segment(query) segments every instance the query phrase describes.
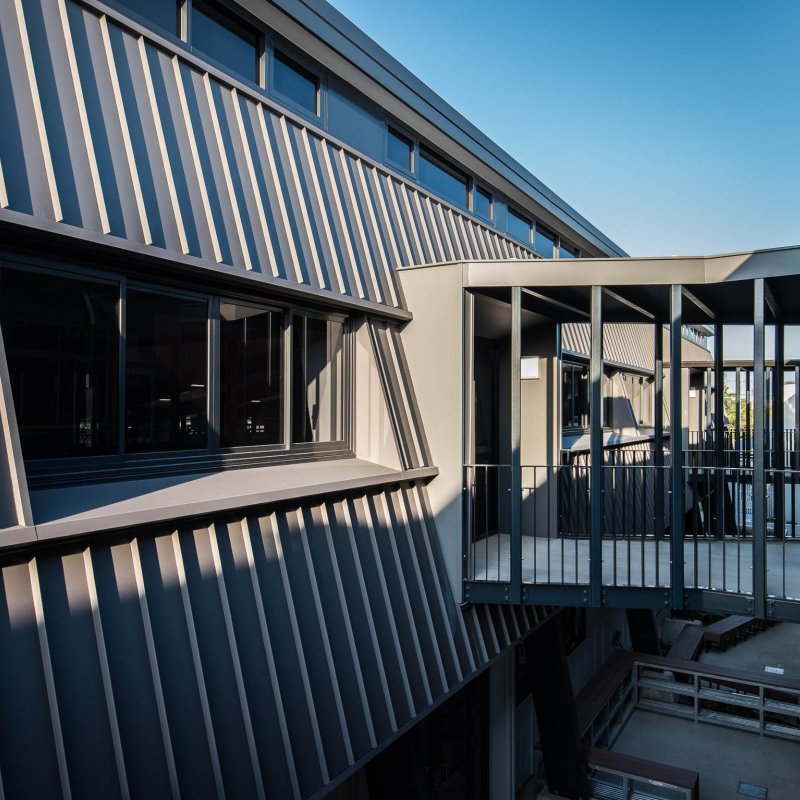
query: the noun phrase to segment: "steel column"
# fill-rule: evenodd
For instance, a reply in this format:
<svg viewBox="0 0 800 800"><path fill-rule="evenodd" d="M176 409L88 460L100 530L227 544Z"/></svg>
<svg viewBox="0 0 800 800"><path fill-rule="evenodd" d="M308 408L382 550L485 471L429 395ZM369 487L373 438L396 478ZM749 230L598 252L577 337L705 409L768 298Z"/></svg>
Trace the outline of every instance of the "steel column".
<svg viewBox="0 0 800 800"><path fill-rule="evenodd" d="M512 308L511 355L510 377L511 381L511 421L510 425L511 445L511 561L510 569L511 583L511 594L510 599L512 603L520 603L522 596L521 573L522 550L521 531L521 349L521 288L517 286L511 289Z"/></svg>
<svg viewBox="0 0 800 800"><path fill-rule="evenodd" d="M590 489L591 511L590 569L591 605L598 607L602 604L602 574L603 568L602 555L603 477L603 328L602 313L602 286L591 286L591 350L590 373L591 388L590 397Z"/></svg>
<svg viewBox="0 0 800 800"><path fill-rule="evenodd" d="M723 538L725 534L724 526L725 458L725 438L724 385L723 327L722 323L716 323L714 333L714 453L715 479L714 483L715 501L715 523L714 532L717 538Z"/></svg>
<svg viewBox="0 0 800 800"><path fill-rule="evenodd" d="M670 307L670 389L671 509L671 572L672 606L679 609L683 607L684 569L683 543L684 539L684 476L683 472L682 377L681 371L682 361L682 293L680 285L672 285Z"/></svg>
<svg viewBox="0 0 800 800"><path fill-rule="evenodd" d="M664 476L663 472L664 456L663 430L664 426L663 369L663 350L664 332L663 325L660 323L655 326L654 379L654 407L653 411L654 433L654 536L657 540L662 538L666 527L664 497ZM658 580L659 559L656 557L656 576Z"/></svg>
<svg viewBox="0 0 800 800"><path fill-rule="evenodd" d="M773 425L774 443L773 480L774 502L774 534L783 540L785 533L785 480L784 471L786 467L785 452L785 433L783 399L784 391L783 387L785 351L784 324L782 320L776 320L775 329L775 365L773 377Z"/></svg>
<svg viewBox="0 0 800 800"><path fill-rule="evenodd" d="M753 586L754 614L757 618L764 618L766 611L766 511L765 438L765 293L764 279L754 279L754 358L753 413L754 417L752 499Z"/></svg>

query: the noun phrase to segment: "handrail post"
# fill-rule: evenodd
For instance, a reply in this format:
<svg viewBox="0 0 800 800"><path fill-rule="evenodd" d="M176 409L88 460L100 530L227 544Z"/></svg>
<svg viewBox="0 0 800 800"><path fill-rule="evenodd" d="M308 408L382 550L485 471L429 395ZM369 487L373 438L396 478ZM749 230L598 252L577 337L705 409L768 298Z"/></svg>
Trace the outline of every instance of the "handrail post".
<svg viewBox="0 0 800 800"><path fill-rule="evenodd" d="M522 583L521 579L522 563L521 508L522 499L521 494L521 288L516 286L511 289L512 308L511 331L511 366L510 370L511 390L511 422L510 426L511 444L511 544L510 551L511 557L510 574L511 578L510 595L511 602L520 603L522 599Z"/></svg>
<svg viewBox="0 0 800 800"><path fill-rule="evenodd" d="M765 619L766 603L766 501L765 446L765 289L763 277L754 280L754 387L753 407L754 421L752 476L752 520L753 534L752 539L753 553L752 557L754 614L757 618Z"/></svg>
<svg viewBox="0 0 800 800"><path fill-rule="evenodd" d="M671 565L672 608L683 609L684 567L683 545L684 541L684 491L683 456L682 369L682 332L682 286L677 284L671 286L670 317L670 395L671 451Z"/></svg>
<svg viewBox="0 0 800 800"><path fill-rule="evenodd" d="M591 388L590 401L590 494L591 506L590 547L590 588L591 606L598 607L602 605L602 581L603 575L602 544L603 486L604 482L603 467L603 356L602 286L591 286L591 350L590 373Z"/></svg>

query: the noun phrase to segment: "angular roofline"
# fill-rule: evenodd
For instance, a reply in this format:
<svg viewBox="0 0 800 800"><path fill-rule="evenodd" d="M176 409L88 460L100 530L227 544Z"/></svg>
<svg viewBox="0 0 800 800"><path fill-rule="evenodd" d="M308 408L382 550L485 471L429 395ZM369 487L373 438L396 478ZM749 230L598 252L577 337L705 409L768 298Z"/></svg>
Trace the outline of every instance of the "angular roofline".
<svg viewBox="0 0 800 800"><path fill-rule="evenodd" d="M420 114L545 209L612 256L627 256L626 252L598 229L485 134L340 12L324 0L268 0L292 17L410 108Z"/></svg>

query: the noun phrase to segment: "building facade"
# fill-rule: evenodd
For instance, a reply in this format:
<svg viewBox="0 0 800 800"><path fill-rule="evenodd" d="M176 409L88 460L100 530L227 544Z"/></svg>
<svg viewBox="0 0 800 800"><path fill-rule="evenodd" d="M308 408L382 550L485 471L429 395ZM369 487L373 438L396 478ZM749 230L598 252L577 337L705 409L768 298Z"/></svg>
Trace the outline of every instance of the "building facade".
<svg viewBox="0 0 800 800"><path fill-rule="evenodd" d="M536 789L542 743L575 740L575 727L554 728L543 693L566 703L618 647L642 646L652 632L652 608L716 607L765 615L768 597L779 597L778 616L793 617L795 593L679 582L668 551L699 535L669 521L702 508L697 481L684 491L683 457L667 457L671 409L684 432L714 437L711 351L715 281L753 282L794 280L796 252L756 259L755 273L709 277L693 264L674 263L649 281L652 297L636 289L624 252L322 0L11 0L0 5L0 94L5 115L0 138L0 797L506 797ZM757 463L753 463L748 525L739 514L736 535L758 554ZM763 403L753 411L751 453L765 436ZM671 285L687 284L696 312L682 314ZM645 575L649 536L666 579ZM617 541L627 542L627 579L616 581ZM602 549L613 541L614 581L603 581ZM630 540L641 549L642 574L631 577ZM524 536L533 541L533 574L522 569ZM552 774L586 760L577 747ZM628 469L625 498L616 491L618 469ZM619 527L612 537L598 527L601 517ZM546 547L546 580L534 559ZM730 491L723 474L715 498ZM773 414L775 442L785 433Z"/></svg>

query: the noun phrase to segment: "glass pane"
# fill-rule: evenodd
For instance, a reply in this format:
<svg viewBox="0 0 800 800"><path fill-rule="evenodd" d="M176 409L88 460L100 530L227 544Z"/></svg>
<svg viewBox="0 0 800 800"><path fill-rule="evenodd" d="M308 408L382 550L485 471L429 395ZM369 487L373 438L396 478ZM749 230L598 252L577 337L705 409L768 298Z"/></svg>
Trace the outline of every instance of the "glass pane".
<svg viewBox="0 0 800 800"><path fill-rule="evenodd" d="M126 313L126 448L128 452L200 449L207 447L207 302L131 289L127 294Z"/></svg>
<svg viewBox="0 0 800 800"><path fill-rule="evenodd" d="M272 444L283 442L283 410L281 314L263 309L228 303L220 303L221 345L220 385L221 421L221 446L226 447Z"/></svg>
<svg viewBox="0 0 800 800"><path fill-rule="evenodd" d="M258 82L258 32L237 19L228 11L223 10L215 4L193 0L191 18L191 45L247 79Z"/></svg>
<svg viewBox="0 0 800 800"><path fill-rule="evenodd" d="M294 442L315 442L338 441L343 438L342 406L343 348L343 337L344 329L342 323L307 317L295 317L293 327L293 372L292 425Z"/></svg>
<svg viewBox="0 0 800 800"><path fill-rule="evenodd" d="M0 315L24 458L53 458L117 453L118 448L118 377L119 343L117 308L119 286L40 273L5 269L0 274Z"/></svg>
<svg viewBox="0 0 800 800"><path fill-rule="evenodd" d="M508 213L507 232L511 235L527 243L530 243L531 222L527 219L518 214L509 208Z"/></svg>
<svg viewBox="0 0 800 800"><path fill-rule="evenodd" d="M473 208L474 212L485 219L492 219L492 195L477 187L476 188L474 193Z"/></svg>
<svg viewBox="0 0 800 800"><path fill-rule="evenodd" d="M275 91L283 95L314 114L318 114L317 100L319 81L318 77L276 49L274 56L274 64L273 87Z"/></svg>
<svg viewBox="0 0 800 800"><path fill-rule="evenodd" d="M177 34L178 14L178 5L177 0L120 0L121 4L128 8L140 17L154 23L173 34Z"/></svg>
<svg viewBox="0 0 800 800"><path fill-rule="evenodd" d="M546 258L555 258L555 236L541 227L537 224L535 233L534 248L537 252Z"/></svg>
<svg viewBox="0 0 800 800"><path fill-rule="evenodd" d="M564 258L577 258L578 254L578 250L577 248L562 241L561 240L559 247L559 257L563 259Z"/></svg>
<svg viewBox="0 0 800 800"><path fill-rule="evenodd" d="M421 147L420 152L419 175L420 183L438 194L451 203L463 207L467 207L467 178L440 158L432 153Z"/></svg>
<svg viewBox="0 0 800 800"><path fill-rule="evenodd" d="M390 127L388 130L388 141L387 156L388 160L400 166L409 172L413 171L413 142L408 138L397 132Z"/></svg>

